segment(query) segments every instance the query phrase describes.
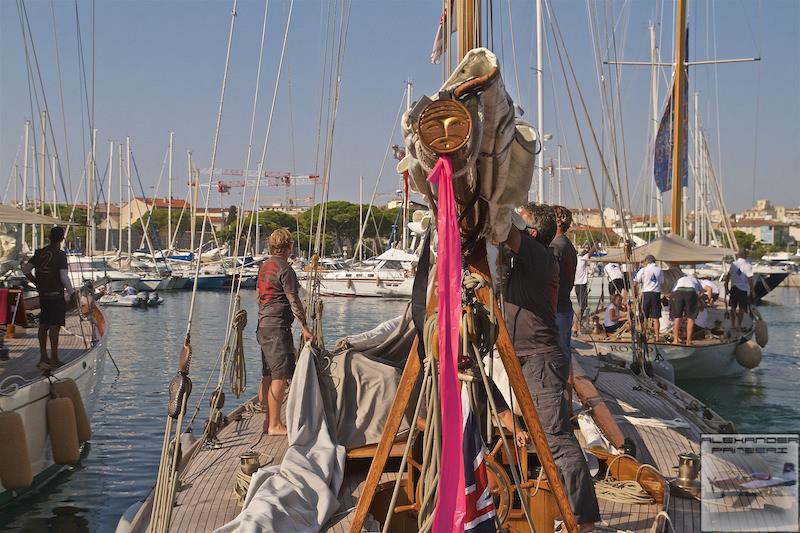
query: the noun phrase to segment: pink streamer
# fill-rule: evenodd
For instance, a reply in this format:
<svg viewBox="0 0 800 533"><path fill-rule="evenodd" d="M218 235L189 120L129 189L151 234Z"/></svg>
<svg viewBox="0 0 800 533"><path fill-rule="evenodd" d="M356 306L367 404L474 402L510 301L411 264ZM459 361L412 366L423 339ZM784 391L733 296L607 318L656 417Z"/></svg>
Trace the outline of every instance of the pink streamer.
<svg viewBox="0 0 800 533"><path fill-rule="evenodd" d="M432 183L438 185L438 208L437 219L438 241L437 270L438 292L438 342L440 366L440 384L442 431L442 453L438 489L438 496L433 525L433 533L454 532L463 532L466 510L463 450L462 411L457 366L461 312L461 284L462 280L461 251L452 180L452 165L448 156L442 154L428 179Z"/></svg>

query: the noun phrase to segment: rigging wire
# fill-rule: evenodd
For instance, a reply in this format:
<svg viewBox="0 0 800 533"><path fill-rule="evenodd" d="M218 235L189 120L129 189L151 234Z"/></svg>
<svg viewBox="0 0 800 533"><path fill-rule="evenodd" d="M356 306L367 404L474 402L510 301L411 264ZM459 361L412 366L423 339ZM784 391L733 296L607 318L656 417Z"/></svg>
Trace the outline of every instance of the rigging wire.
<svg viewBox="0 0 800 533"><path fill-rule="evenodd" d="M54 4L55 0L51 0L50 4L53 26L53 33L55 53L59 87L59 92L61 112L62 126L64 138L64 148L66 160L67 173L71 167L70 160L70 154L68 138L66 126L65 105L63 90L62 71L60 60L60 56L57 31L56 17ZM68 181L70 195L72 191L72 182Z"/></svg>

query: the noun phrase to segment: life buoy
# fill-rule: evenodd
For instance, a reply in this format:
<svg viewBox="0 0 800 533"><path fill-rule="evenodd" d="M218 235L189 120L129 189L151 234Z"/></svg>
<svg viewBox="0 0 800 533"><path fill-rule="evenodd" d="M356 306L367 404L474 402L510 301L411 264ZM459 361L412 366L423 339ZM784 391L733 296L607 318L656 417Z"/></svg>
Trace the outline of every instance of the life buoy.
<svg viewBox="0 0 800 533"><path fill-rule="evenodd" d="M80 456L80 447L74 407L71 399L66 397L48 399L46 407L47 423L54 463L64 465L72 465L78 463Z"/></svg>
<svg viewBox="0 0 800 533"><path fill-rule="evenodd" d="M52 383L52 390L56 396L69 398L73 404L79 442L88 442L91 438L91 427L87 413L78 388L75 381L68 378Z"/></svg>
<svg viewBox="0 0 800 533"><path fill-rule="evenodd" d="M28 452L26 435L24 425L21 417L16 411L0 412L0 481L6 490L15 490L29 487L33 481L32 467Z"/></svg>

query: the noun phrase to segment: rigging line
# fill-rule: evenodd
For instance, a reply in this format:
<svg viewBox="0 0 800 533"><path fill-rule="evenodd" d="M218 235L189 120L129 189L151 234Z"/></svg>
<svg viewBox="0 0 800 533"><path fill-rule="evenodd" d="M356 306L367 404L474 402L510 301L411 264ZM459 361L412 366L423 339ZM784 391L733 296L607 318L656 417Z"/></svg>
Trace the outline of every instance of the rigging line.
<svg viewBox="0 0 800 533"><path fill-rule="evenodd" d="M602 207L595 183L592 167L589 161L584 139L581 130L571 90L567 78L561 51L564 41L559 28L558 23L549 1L544 1L551 26L559 35L553 34L560 65L566 88L571 110L578 134L579 139L593 191L598 207L602 214ZM613 188L605 161L587 110L583 96L577 83L577 78L572 67L570 58L564 50L570 67L570 71L578 92L594 143L609 186L613 193ZM608 230L605 223L604 217L600 216L604 237ZM627 224L622 216L623 230L627 234ZM612 195L620 213L617 194Z"/></svg>
<svg viewBox="0 0 800 533"><path fill-rule="evenodd" d="M208 184L209 190L213 181L217 155L224 105L224 99L229 70L233 36L235 27L237 0L233 0L230 20L226 54L222 84L220 95L213 142L212 146L211 163L211 169L209 173ZM194 276L192 292L188 314L185 340L185 344L190 344L190 339L191 329L193 321L201 259L198 252ZM208 205L210 194L205 196L205 207L200 237L200 249L202 249L203 240L205 236L206 226L208 219Z"/></svg>
<svg viewBox="0 0 800 533"><path fill-rule="evenodd" d="M509 26L511 43L512 53L512 59L514 67L516 94L516 99L518 100L522 98L522 94L520 90L519 76L517 58L516 54L515 35L513 27L513 17L511 4L512 0L508 0L507 4L509 17Z"/></svg>
<svg viewBox="0 0 800 533"><path fill-rule="evenodd" d="M321 247L317 248L317 254L324 256L325 248L325 241L323 237L327 229L327 213L329 201L330 183L330 176L335 126L335 117L338 109L339 95L341 84L341 65L343 58L343 44L346 40L345 29L345 0L341 0L340 5L340 14L336 55L336 68L335 83L333 83L334 77L330 78L330 83L333 89L329 89L329 102L328 133L326 139L323 167L325 178L322 196L322 208L319 214L317 239L322 239Z"/></svg>
<svg viewBox="0 0 800 533"><path fill-rule="evenodd" d="M314 156L315 174L319 176L319 161L320 143L323 120L323 106L325 90L325 82L327 78L328 60L328 51L331 40L330 35L331 10L329 7L325 28L324 38L325 43L320 80L320 90L316 137L315 140L315 154ZM317 180L315 180L312 191L312 197L309 227L308 257L311 258L314 226L314 218L317 190ZM322 17L324 16L323 9L326 5L330 6L330 3L321 3L320 16L320 30L322 30Z"/></svg>
<svg viewBox="0 0 800 533"><path fill-rule="evenodd" d="M49 108L46 97L41 71L39 64L29 20L26 8L24 2L20 0L19 4L21 8L22 17L27 28L27 36L30 43L30 47L39 84L41 91L42 100L45 110ZM53 131L52 120L48 112L46 116L49 131L45 133L49 133L52 141L52 149L55 155L58 156L58 150L55 135ZM57 158L60 181L64 197L68 198L66 187L64 183L63 174L61 171L60 158ZM26 61L30 61L27 51L27 40L25 44L26 52ZM40 107L38 100L37 95L37 106Z"/></svg>
<svg viewBox="0 0 800 533"><path fill-rule="evenodd" d="M251 119L245 167L245 182L237 220L237 229L234 244L234 256L238 255L244 223L243 210L246 198L247 185L250 168L255 121L256 117L262 67L264 46L268 16L269 0L265 0L264 12L257 70L251 115ZM238 279L232 284L226 323L227 325L225 338L223 346L227 346L229 342L234 315L235 297L239 295L246 260L242 259L239 269ZM247 236L245 244L245 256L250 244L250 238L253 228L253 213L257 213L258 183L260 183L261 169L260 163L256 189L253 196L253 206L249 219ZM274 95L273 97L273 106L270 112L270 125L274 108ZM198 409L206 391L205 388L198 403ZM288 17L291 18L291 5ZM266 133L269 137L269 125ZM279 66L278 79L280 78L280 68ZM281 64L283 60L283 52L282 51ZM288 31L288 19L287 21L287 33ZM264 157L262 154L261 164Z"/></svg>
<svg viewBox="0 0 800 533"><path fill-rule="evenodd" d="M723 161L722 157L721 142L720 111L719 104L719 87L718 64L714 63L713 68L714 75L715 107L716 136L717 144L717 166L720 170L721 177L725 175L722 165ZM712 31L713 57L717 58L717 44L716 23L716 19L713 12L715 8L714 0L711 0L712 18Z"/></svg>
<svg viewBox="0 0 800 533"><path fill-rule="evenodd" d="M616 112L619 117L619 133L622 146L622 166L623 164L625 190L628 208L632 208L630 193L626 143L625 141L624 126L623 109L621 101L621 66L617 63L614 67L616 76L615 91L612 86L612 107L614 104L614 93L616 93ZM613 51L615 60L619 58L616 41L616 31L612 31L611 38ZM619 162L617 162L617 185L621 194L623 190L619 167ZM616 139L615 137L615 157L617 157ZM620 212L620 216L624 216L624 212ZM611 7L613 15L613 3Z"/></svg>
<svg viewBox="0 0 800 533"><path fill-rule="evenodd" d="M86 116L90 135L93 128L93 122L90 109L88 91L88 85L86 79L86 72L84 52L83 47L78 4L78 0L74 0L75 10L75 15L77 39L79 71L79 92L81 92L81 97L82 116L84 111L83 106L85 105ZM85 142L86 132L83 128L83 115L81 119L82 129L82 142L83 152L86 153L86 147Z"/></svg>
<svg viewBox="0 0 800 533"><path fill-rule="evenodd" d="M353 3L349 0L342 0L341 5L341 13L336 71L336 82L334 86L329 134L326 143L326 152L324 169L325 177L323 195L324 206L323 211L320 215L322 224L318 226L317 240L321 238L319 231L320 227L325 230L327 221L325 215L329 198L330 186L330 177L336 118L340 96L341 84L341 74L343 66L344 56L344 52L346 48L347 32L349 25L350 9ZM324 239L322 242L322 249L324 252Z"/></svg>
<svg viewBox="0 0 800 533"><path fill-rule="evenodd" d="M55 0L51 0L50 5L53 24L53 30L55 54L59 86L59 92L61 112L62 126L64 138L64 148L66 159L67 172L71 168L70 159L70 154L67 131L66 125L65 108L63 89L62 72L60 60L60 55L58 41L55 10L54 5ZM69 192L72 193L72 184L70 179L69 184Z"/></svg>
<svg viewBox="0 0 800 533"><path fill-rule="evenodd" d="M382 178L387 160L392 147L392 140L397 129L398 123L403 112L407 90L408 90L406 85L401 96L400 105L395 120L392 126L383 159L379 170L376 179L369 205L364 219L365 223L362 226L357 243L354 250L353 257L353 261L357 257L359 251L362 246L362 242L366 228L366 221L369 220L375 200L376 200L378 187ZM376 224L376 234L379 234Z"/></svg>
<svg viewBox="0 0 800 533"><path fill-rule="evenodd" d="M572 160L566 139L566 129L564 125L561 109L558 98L554 98L554 110L559 131L561 136L564 140L563 145L566 158L571 162ZM578 188L575 174L572 170L569 174L571 179L572 186L576 201L580 207L585 207ZM552 62L552 56L549 41L545 39L545 51L547 56L549 72L555 72ZM556 89L554 76L549 76L551 86L552 94L559 94Z"/></svg>

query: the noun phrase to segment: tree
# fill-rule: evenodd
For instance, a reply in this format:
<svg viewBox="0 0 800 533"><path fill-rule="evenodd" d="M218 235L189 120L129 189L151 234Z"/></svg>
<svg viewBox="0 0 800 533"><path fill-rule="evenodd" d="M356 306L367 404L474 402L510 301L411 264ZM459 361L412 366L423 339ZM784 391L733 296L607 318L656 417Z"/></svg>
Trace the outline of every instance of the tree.
<svg viewBox="0 0 800 533"><path fill-rule="evenodd" d="M234 205L230 205L226 218L225 225L230 225L235 223L238 217L238 208Z"/></svg>
<svg viewBox="0 0 800 533"><path fill-rule="evenodd" d="M734 235L739 249L747 250L752 249L755 241L755 236L751 234L739 230L735 230Z"/></svg>

